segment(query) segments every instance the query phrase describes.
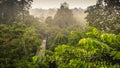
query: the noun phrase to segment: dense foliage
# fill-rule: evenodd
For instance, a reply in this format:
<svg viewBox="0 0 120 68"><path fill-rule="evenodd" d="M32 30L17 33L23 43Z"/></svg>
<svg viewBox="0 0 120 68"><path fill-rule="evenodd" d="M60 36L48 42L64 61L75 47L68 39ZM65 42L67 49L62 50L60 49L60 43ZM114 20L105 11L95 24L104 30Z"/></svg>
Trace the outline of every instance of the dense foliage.
<svg viewBox="0 0 120 68"><path fill-rule="evenodd" d="M40 44L40 37L36 31L33 27L27 27L25 24L21 23L14 23L11 25L0 24L0 51L1 49L0 54L0 68L22 68L26 67L28 68L29 66L32 62L32 58L36 53L36 51L38 47Z"/></svg>
<svg viewBox="0 0 120 68"><path fill-rule="evenodd" d="M31 4L33 1L34 0L0 0L0 23L4 23L9 24L13 23L15 21L19 21L20 23L20 19L23 23L25 17L24 16L28 14L28 9L30 8Z"/></svg>
<svg viewBox="0 0 120 68"><path fill-rule="evenodd" d="M0 68L120 68L120 11L120 1L118 0L97 0L97 4L93 6L88 7L86 11L87 15L86 19L90 26L90 27L86 28L86 26L82 27L81 28L81 24L78 24L74 17L74 16L71 9L69 9L69 5L66 2L61 4L60 9L58 9L54 17L54 18L50 16L45 19L47 20L43 21L40 21L42 20L31 15L29 15L29 11L28 10L30 7L33 0L0 0ZM43 40L42 44L41 45L41 40ZM46 51L45 49L46 46Z"/></svg>
<svg viewBox="0 0 120 68"><path fill-rule="evenodd" d="M119 68L120 62L120 49L119 51L120 45L120 34L116 35L114 34L104 33L96 29L97 28L89 27L90 31L86 31L88 32L83 33L85 35L81 35L83 34L79 32L76 31L71 33L72 36L68 37L68 39L74 39L72 40L76 39L76 41L79 37L79 41L75 43L69 41L69 43L65 43L56 47L54 51L46 51L46 56L41 60L43 61L35 61L38 63L47 63L42 65L46 67L47 68L51 68L51 66L49 66L50 63L55 66L57 66L53 68ZM73 44L71 45L68 44ZM76 36L78 37L75 37ZM59 42L58 43L59 45ZM46 65L48 66L45 66Z"/></svg>
<svg viewBox="0 0 120 68"><path fill-rule="evenodd" d="M120 1L118 0L98 0L96 4L96 5L91 6L87 8L86 13L88 13L86 18L88 23L89 23L89 25L97 28L101 30L106 32L110 32L119 33L120 29Z"/></svg>

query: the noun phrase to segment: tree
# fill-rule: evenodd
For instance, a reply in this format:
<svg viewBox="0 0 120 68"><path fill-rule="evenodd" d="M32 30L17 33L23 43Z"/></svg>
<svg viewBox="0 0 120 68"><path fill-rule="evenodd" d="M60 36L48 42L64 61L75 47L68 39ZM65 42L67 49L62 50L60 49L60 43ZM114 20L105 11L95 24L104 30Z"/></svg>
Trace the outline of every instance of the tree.
<svg viewBox="0 0 120 68"><path fill-rule="evenodd" d="M117 32L118 34L118 31L116 29L116 25L119 25L120 23L119 19L120 19L119 15L120 13L119 14L120 8L119 10L120 6L119 4L120 4L119 0L98 0L96 5L95 5L88 7L87 11L85 12L88 13L88 14L86 18L90 26L93 26L103 31L110 32Z"/></svg>
<svg viewBox="0 0 120 68"><path fill-rule="evenodd" d="M0 24L0 51L1 49L0 54L0 67L3 68L13 68L18 67L23 68L25 67L29 68L29 67L32 63L32 58L36 53L36 49L37 51L38 46L40 46L40 37L33 27L27 27L25 24L21 23L14 23L10 26L5 24Z"/></svg>
<svg viewBox="0 0 120 68"><path fill-rule="evenodd" d="M66 2L62 4L61 5L60 9L58 9L56 14L55 15L53 20L55 24L59 26L60 28L64 28L65 27L73 24L76 23L74 18L73 15L72 11L70 10L68 4Z"/></svg>
<svg viewBox="0 0 120 68"><path fill-rule="evenodd" d="M114 8L116 10L120 10L120 1L118 0L98 0L97 3L97 5L106 6L108 8L109 7L110 8Z"/></svg>
<svg viewBox="0 0 120 68"><path fill-rule="evenodd" d="M53 24L53 20L51 16L48 16L45 21L45 22L48 26L52 26Z"/></svg>
<svg viewBox="0 0 120 68"><path fill-rule="evenodd" d="M4 23L2 22L6 23L10 23L18 20L19 18L23 20L24 18L24 16L27 12L28 14L28 9L30 8L31 4L31 2L34 0L0 0L0 23Z"/></svg>
<svg viewBox="0 0 120 68"><path fill-rule="evenodd" d="M63 44L56 47L54 51L50 52L52 51L46 51L46 54L45 59L42 60L42 62L44 61L53 63L54 61L57 66L57 68L103 68L101 67L105 68L109 68L107 67L114 68L118 68L120 67L119 63L120 65L120 53L119 49L120 43L119 44L120 39L120 35L118 34L119 35L112 34L101 32L102 31L95 29L97 28L89 27L88 31L84 33L84 36L83 34L82 38L80 38L78 42L74 43L74 45L72 45L72 46L67 43L68 44ZM78 36L80 36L81 37L81 34L78 34ZM77 33L78 33L80 32L75 32ZM78 38L76 37L75 37L76 39ZM73 42L68 42L71 43ZM47 62L46 64L48 64ZM74 34L76 35L75 33Z"/></svg>

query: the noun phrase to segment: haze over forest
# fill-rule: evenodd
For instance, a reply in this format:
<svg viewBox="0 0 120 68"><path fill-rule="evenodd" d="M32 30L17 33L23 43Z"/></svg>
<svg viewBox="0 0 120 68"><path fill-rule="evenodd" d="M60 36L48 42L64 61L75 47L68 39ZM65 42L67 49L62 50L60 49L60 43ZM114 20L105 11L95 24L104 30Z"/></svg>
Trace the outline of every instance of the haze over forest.
<svg viewBox="0 0 120 68"><path fill-rule="evenodd" d="M35 0L32 5L32 8L40 8L44 9L55 8L59 8L61 3L66 2L69 4L69 8L80 8L85 9L89 6L91 5L95 5L97 0Z"/></svg>
<svg viewBox="0 0 120 68"><path fill-rule="evenodd" d="M120 68L120 0L0 0L0 68Z"/></svg>
<svg viewBox="0 0 120 68"><path fill-rule="evenodd" d="M55 13L56 15L57 9L60 9L61 4L65 2L68 4L69 9L71 9L73 14L73 15L78 22L83 26L87 25L86 24L86 21L85 20L86 14L84 13L86 9L89 5L95 5L96 1L97 0L51 0L53 1L47 0L42 1L44 0L40 1L42 0L35 0L32 5L32 8L29 10L31 15L32 15L39 18L41 22L42 21L46 21L45 20L48 16L52 16L54 18Z"/></svg>
<svg viewBox="0 0 120 68"><path fill-rule="evenodd" d="M55 13L56 15L57 9L53 8L47 9L40 9L42 8L38 9L40 8L36 8L34 9L30 9L30 14L34 16L39 18L41 22L42 21L46 21L45 20L48 16L52 16L54 18ZM77 21L82 22L84 25L86 23L85 19L86 15L84 12L85 12L85 9L77 8L73 8L75 9L71 9L73 14ZM60 6L59 7L60 9Z"/></svg>

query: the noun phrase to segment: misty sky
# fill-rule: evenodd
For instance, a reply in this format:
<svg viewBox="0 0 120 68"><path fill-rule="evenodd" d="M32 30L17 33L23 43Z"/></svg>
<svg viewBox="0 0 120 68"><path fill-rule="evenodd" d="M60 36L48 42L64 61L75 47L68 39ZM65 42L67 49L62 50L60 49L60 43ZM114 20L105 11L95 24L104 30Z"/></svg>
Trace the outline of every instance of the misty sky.
<svg viewBox="0 0 120 68"><path fill-rule="evenodd" d="M94 5L96 2L96 0L32 0L34 1L32 5L32 8L42 8L46 9L51 8L59 8L61 3L66 2L68 3L70 8L75 8L75 7L79 8L80 7L84 9L91 5Z"/></svg>

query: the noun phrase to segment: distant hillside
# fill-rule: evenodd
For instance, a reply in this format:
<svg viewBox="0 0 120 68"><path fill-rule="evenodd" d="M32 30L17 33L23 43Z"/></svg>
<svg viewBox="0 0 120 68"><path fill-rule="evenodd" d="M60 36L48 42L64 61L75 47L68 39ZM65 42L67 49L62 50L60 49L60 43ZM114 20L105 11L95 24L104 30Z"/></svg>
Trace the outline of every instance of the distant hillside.
<svg viewBox="0 0 120 68"><path fill-rule="evenodd" d="M52 16L52 18L55 14L57 10L58 9L41 9L35 8L37 9L30 9L30 14L41 19L41 20L45 20L48 16Z"/></svg>
<svg viewBox="0 0 120 68"><path fill-rule="evenodd" d="M48 16L52 16L54 18L55 13L56 15L57 9L41 9L35 8L37 9L30 9L30 14L34 16L39 18L41 22L42 21L46 21L45 20ZM86 24L86 22L84 18L86 17L86 14L83 12L86 10L79 8L73 8L75 9L71 9L76 20L76 21L80 22L81 27L82 26L85 26Z"/></svg>

